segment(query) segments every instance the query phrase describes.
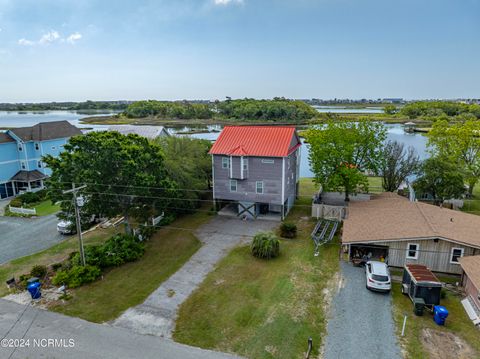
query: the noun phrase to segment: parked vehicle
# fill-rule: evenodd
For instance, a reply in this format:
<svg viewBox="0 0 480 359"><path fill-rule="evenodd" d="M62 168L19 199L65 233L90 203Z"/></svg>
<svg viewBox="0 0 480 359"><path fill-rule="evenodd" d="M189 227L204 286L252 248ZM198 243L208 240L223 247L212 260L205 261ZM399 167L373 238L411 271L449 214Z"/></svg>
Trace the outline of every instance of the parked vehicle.
<svg viewBox="0 0 480 359"><path fill-rule="evenodd" d="M411 264L407 264L404 269L402 281L402 293L408 295L414 304L414 313L422 316L424 307L431 309L435 306L440 304L440 300L442 284L432 272L425 265Z"/></svg>
<svg viewBox="0 0 480 359"><path fill-rule="evenodd" d="M366 280L366 288L370 290L389 292L391 289L391 279L388 267L384 262L374 261L368 261L365 266Z"/></svg>
<svg viewBox="0 0 480 359"><path fill-rule="evenodd" d="M60 234L65 235L69 235L74 234L76 233L75 226L71 221L65 220L61 220L57 225L57 230Z"/></svg>

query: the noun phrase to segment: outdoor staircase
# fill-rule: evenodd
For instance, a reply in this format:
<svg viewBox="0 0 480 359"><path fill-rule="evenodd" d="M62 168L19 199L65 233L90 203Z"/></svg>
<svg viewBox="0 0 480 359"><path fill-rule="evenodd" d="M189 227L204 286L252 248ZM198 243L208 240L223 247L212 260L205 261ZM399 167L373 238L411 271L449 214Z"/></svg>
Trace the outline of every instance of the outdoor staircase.
<svg viewBox="0 0 480 359"><path fill-rule="evenodd" d="M315 250L314 255L317 256L319 255L319 248L326 243L330 242L333 238L335 234L338 227L339 222L332 220L320 219L316 225L311 235L313 241L315 245Z"/></svg>

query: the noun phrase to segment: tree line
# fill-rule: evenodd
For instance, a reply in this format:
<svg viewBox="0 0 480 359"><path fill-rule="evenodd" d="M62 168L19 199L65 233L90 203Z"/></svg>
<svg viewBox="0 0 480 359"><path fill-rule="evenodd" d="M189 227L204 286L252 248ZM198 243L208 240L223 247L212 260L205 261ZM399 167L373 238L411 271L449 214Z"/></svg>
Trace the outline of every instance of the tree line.
<svg viewBox="0 0 480 359"><path fill-rule="evenodd" d="M408 103L399 110L399 113L412 119L419 118L442 119L446 119L456 117L460 120L476 119L480 119L480 105L476 104L470 104L448 101L420 101L418 102Z"/></svg>
<svg viewBox="0 0 480 359"><path fill-rule="evenodd" d="M123 111L128 107L128 103L121 101L87 101L83 102L60 102L38 103L0 103L0 111L46 111L65 110L69 111L92 110L100 110Z"/></svg>

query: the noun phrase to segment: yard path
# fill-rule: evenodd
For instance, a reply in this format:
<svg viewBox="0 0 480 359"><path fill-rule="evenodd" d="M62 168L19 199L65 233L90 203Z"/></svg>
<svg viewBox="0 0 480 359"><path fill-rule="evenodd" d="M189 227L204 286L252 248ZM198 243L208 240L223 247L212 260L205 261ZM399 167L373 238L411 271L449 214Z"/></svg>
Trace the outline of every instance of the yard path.
<svg viewBox="0 0 480 359"><path fill-rule="evenodd" d="M234 247L243 241L247 240L260 230L272 230L279 222L261 221L242 221L238 219L217 216L199 228L195 233L203 245L190 259L187 263L167 280L145 300L143 304L129 309L113 322L115 326L127 328L141 334L147 334L170 338L174 329L178 308L203 281L209 272L213 270L217 262L223 258Z"/></svg>
<svg viewBox="0 0 480 359"><path fill-rule="evenodd" d="M324 354L324 359L359 358L381 358L398 359L402 358L395 332L395 326L392 315L392 300L390 294L372 292L366 289L364 268L354 267L350 263L341 262L341 268L342 280L339 291L333 301L333 307L327 327L327 336L325 341Z"/></svg>
<svg viewBox="0 0 480 359"><path fill-rule="evenodd" d="M22 359L27 358L113 359L141 358L148 359L229 359L240 358L233 355L195 348L156 337L139 335L122 328L117 328L107 325L91 323L81 319L66 316L0 299L0 338L13 339L23 338L29 341L29 345L18 349L0 346L0 358ZM59 340L63 340L67 347L58 347ZM47 339L57 340L57 347L54 342L48 344ZM69 342L70 338L74 342Z"/></svg>
<svg viewBox="0 0 480 359"><path fill-rule="evenodd" d="M58 243L67 238L59 234L56 229L57 219L55 215L51 215L35 218L7 217L0 217L0 265L14 259L32 254L48 248Z"/></svg>

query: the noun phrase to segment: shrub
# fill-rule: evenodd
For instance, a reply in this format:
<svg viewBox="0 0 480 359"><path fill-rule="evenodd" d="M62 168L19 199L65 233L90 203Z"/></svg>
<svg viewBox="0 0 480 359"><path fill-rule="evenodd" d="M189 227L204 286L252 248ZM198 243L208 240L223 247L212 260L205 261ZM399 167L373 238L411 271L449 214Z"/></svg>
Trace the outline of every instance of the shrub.
<svg viewBox="0 0 480 359"><path fill-rule="evenodd" d="M47 273L47 267L44 265L37 265L33 266L30 272L30 274L32 277L36 277L41 279L45 278L45 277Z"/></svg>
<svg viewBox="0 0 480 359"><path fill-rule="evenodd" d="M276 257L279 255L279 241L275 234L271 232L258 232L254 237L251 245L251 249L252 255L259 258L263 258L268 259Z"/></svg>
<svg viewBox="0 0 480 359"><path fill-rule="evenodd" d="M53 285L60 285L64 284L71 288L74 288L82 285L83 284L92 282L98 278L101 274L100 268L91 265L81 266L77 265L68 270L62 270L58 272L52 280Z"/></svg>
<svg viewBox="0 0 480 359"><path fill-rule="evenodd" d="M442 287L440 294L440 298L442 299L446 299L447 297L447 290L443 288Z"/></svg>
<svg viewBox="0 0 480 359"><path fill-rule="evenodd" d="M288 238L295 238L297 234L297 228L296 224L289 222L283 222L280 227L280 233L281 237Z"/></svg>
<svg viewBox="0 0 480 359"><path fill-rule="evenodd" d="M63 267L63 263L61 262L57 262L59 263L55 263L51 265L52 270L55 272L62 268Z"/></svg>

